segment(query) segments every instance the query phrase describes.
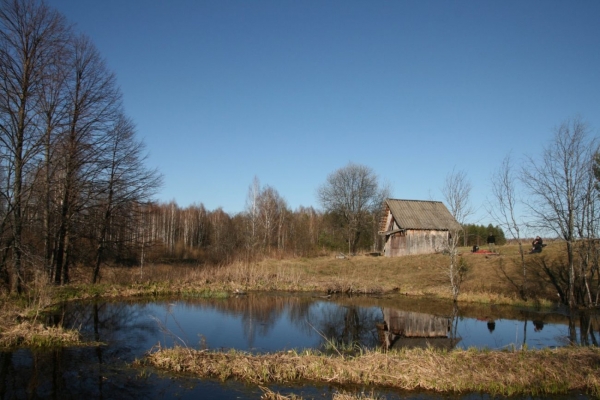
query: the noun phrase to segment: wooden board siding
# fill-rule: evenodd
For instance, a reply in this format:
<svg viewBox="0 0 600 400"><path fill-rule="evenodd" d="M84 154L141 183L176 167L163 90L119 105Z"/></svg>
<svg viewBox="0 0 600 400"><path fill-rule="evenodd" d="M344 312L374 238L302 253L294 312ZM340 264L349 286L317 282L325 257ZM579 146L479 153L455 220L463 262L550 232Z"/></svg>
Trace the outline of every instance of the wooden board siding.
<svg viewBox="0 0 600 400"><path fill-rule="evenodd" d="M384 251L385 256L392 257L416 254L429 254L443 251L447 247L448 241L448 231L428 230L405 230L407 231L395 233L389 236L385 244Z"/></svg>
<svg viewBox="0 0 600 400"><path fill-rule="evenodd" d="M447 248L450 232L458 231L462 228L442 202L436 201L406 200L396 199L385 199L383 213L380 222L378 234L385 237L384 254L389 257L417 254L429 254L443 251Z"/></svg>

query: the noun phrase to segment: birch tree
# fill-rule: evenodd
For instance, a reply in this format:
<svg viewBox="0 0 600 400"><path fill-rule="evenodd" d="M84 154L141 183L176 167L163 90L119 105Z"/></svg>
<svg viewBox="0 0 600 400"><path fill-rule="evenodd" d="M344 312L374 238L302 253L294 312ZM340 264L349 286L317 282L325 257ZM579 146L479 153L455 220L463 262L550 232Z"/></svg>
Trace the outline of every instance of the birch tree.
<svg viewBox="0 0 600 400"><path fill-rule="evenodd" d="M456 171L454 170L446 176L445 183L442 189L442 193L450 212L461 227L466 223L466 219L473 213L473 209L470 203L470 194L472 186L464 171ZM458 249L461 231L457 229L449 232L448 252L449 256L449 264L447 272L450 282L453 300L456 302L460 293L460 288L466 272L466 267L462 262L458 255Z"/></svg>
<svg viewBox="0 0 600 400"><path fill-rule="evenodd" d="M522 298L527 300L527 268L525 260L525 252L521 235L521 220L517 214L517 208L519 204L516 187L518 181L512 166L513 163L509 155L503 159L501 166L496 174L493 174L491 178L493 199L489 209L490 214L511 237L518 242L522 273L522 279L519 291Z"/></svg>
<svg viewBox="0 0 600 400"><path fill-rule="evenodd" d="M285 201L279 194L277 190L268 185L259 190L257 201L257 207L259 223L262 238L263 248L269 252L273 244L276 244L279 249L282 244L282 236L283 225L285 221L286 209L286 205Z"/></svg>
<svg viewBox="0 0 600 400"><path fill-rule="evenodd" d="M260 192L260 180L255 176L252 183L249 188L246 199L246 209L245 213L247 222L246 245L249 253L253 253L258 241L259 210L258 199Z"/></svg>

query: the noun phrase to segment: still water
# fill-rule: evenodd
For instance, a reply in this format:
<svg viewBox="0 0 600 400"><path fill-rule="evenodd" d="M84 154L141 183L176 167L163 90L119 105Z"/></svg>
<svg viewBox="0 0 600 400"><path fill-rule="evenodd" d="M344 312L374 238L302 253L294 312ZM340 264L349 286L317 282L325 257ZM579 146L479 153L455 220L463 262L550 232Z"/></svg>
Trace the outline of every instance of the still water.
<svg viewBox="0 0 600 400"><path fill-rule="evenodd" d="M129 399L137 398L160 399L216 398L223 399L258 399L263 392L258 388L233 382L223 383L165 374L149 369L141 370L128 367L130 363L155 346L169 347L176 344L196 348L219 349L236 349L258 353L307 348L328 350L327 344L335 343L338 347L348 344L369 348L384 347L389 348L427 346L450 348L471 348L508 349L553 347L573 344L597 345L600 328L598 314L571 314L560 308L542 310L508 307L482 306L463 306L456 309L451 303L399 296L369 297L325 297L307 294L297 295L271 293L267 294L251 294L224 299L150 299L137 301L83 302L65 304L61 310L48 318L48 323L57 323L80 329L86 339L101 342L106 345L89 348L67 348L46 352L21 351L0 353L0 399L50 398ZM330 398L338 390L350 389L327 386L270 387L283 394L294 393L309 398ZM471 399L490 398L484 395L443 396L427 393L406 393L391 391L376 391L385 398L430 399ZM365 390L370 394L370 388L351 388L355 391Z"/></svg>

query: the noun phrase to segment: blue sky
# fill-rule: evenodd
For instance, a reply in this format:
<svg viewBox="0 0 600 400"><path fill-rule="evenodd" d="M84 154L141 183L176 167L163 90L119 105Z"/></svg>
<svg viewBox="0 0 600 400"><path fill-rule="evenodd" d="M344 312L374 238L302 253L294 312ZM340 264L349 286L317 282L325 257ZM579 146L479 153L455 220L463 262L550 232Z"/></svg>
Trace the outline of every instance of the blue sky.
<svg viewBox="0 0 600 400"><path fill-rule="evenodd" d="M600 0L416 1L290 0L168 0L51 0L47 3L60 11L95 43L111 70L115 72L124 97L125 111L135 122L149 152L148 165L163 172L165 183L157 199L164 201L174 200L181 206L203 203L210 211L219 207L232 214L242 211L254 177L276 189L293 210L299 206L319 206L315 192L331 172L352 162L372 167L382 181L391 184L395 198L444 200L440 192L447 174L453 170L464 170L472 185L471 202L478 211L473 222L488 224L484 205L490 196L490 176L498 169L503 158L511 152L515 160L526 154L536 156L561 122L578 115L588 122L595 136L600 129Z"/></svg>

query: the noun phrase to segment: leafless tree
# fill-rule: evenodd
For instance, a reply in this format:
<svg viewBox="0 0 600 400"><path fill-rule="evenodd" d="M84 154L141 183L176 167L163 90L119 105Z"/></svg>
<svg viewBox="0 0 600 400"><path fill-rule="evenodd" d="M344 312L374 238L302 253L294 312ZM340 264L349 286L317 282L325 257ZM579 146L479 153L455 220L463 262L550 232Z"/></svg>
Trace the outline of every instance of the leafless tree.
<svg viewBox="0 0 600 400"><path fill-rule="evenodd" d="M103 168L100 161L108 139L107 133L118 118L121 107L120 95L114 74L109 71L94 45L86 36L80 35L71 41L71 57L69 61L68 96L68 124L60 140L61 173L60 186L61 200L58 215L58 227L54 274L55 284L67 283L69 279L68 268L70 261L69 257L72 243L76 218L90 203L94 196L97 181Z"/></svg>
<svg viewBox="0 0 600 400"><path fill-rule="evenodd" d="M576 296L587 289L578 284L576 288L577 281L583 280L584 276L576 277L575 261L577 240L583 238L582 228L586 226L590 220L590 207L596 203L591 201L596 195L591 195L594 156L599 152L596 140L589 138L589 127L578 117L563 122L556 130L553 138L544 149L542 156L539 160L529 157L521 173L522 181L534 201L527 204L532 217L531 225L539 229L552 233L565 240L567 253L567 263L565 267L568 278L567 298L562 300L572 308L577 304Z"/></svg>
<svg viewBox="0 0 600 400"><path fill-rule="evenodd" d="M25 184L26 176L32 175L35 164L34 160L39 154L44 135L40 128L40 106L42 87L49 82L48 77L53 71L53 62L57 61L56 54L62 53L62 48L68 38L68 31L63 17L45 5L32 0L1 0L0 5L0 143L2 154L1 160L10 183L7 187L8 191L5 196L9 203L12 229L11 242L13 267L12 289L21 292L23 281L22 269L23 257L23 233L25 226L24 214L28 204L27 199L31 194L31 187Z"/></svg>
<svg viewBox="0 0 600 400"><path fill-rule="evenodd" d="M442 194L451 214L461 226L465 224L467 218L474 212L470 202L470 193L472 187L464 171L457 171L453 170L446 177L444 186L442 188ZM447 272L450 282L453 299L456 302L460 293L460 288L466 272L466 266L463 259L458 256L458 249L460 238L460 230L452 230L449 232L448 253L450 258Z"/></svg>
<svg viewBox="0 0 600 400"><path fill-rule="evenodd" d="M294 255L305 256L313 255L318 249L318 238L321 231L321 226L323 222L322 214L318 212L312 207L299 207L298 209L290 213L287 219L289 240L288 247L292 250Z"/></svg>
<svg viewBox="0 0 600 400"><path fill-rule="evenodd" d="M588 181L583 202L584 208L582 217L578 224L578 236L584 240L578 241L579 273L579 286L583 288L583 292L579 299L580 303L586 304L591 307L600 305L600 244L597 239L600 237L600 197L597 188L598 176L596 167L600 161L600 157L598 151L593 155L592 168L592 173L588 175Z"/></svg>
<svg viewBox="0 0 600 400"><path fill-rule="evenodd" d="M279 250L281 248L283 241L282 237L287 208L286 202L273 187L267 185L260 189L257 200L259 223L262 239L263 247L268 253L271 249L272 245L276 244Z"/></svg>
<svg viewBox="0 0 600 400"><path fill-rule="evenodd" d="M249 253L253 254L258 242L259 211L258 199L260 194L260 180L255 176L252 183L249 188L246 200L246 212L245 212L247 223L247 231L246 235L247 241L246 245Z"/></svg>
<svg viewBox="0 0 600 400"><path fill-rule="evenodd" d="M107 132L106 145L102 152L100 163L102 169L95 188L96 192L94 202L100 211L99 230L97 241L96 259L91 283L96 283L100 277L100 267L103 261L103 254L111 236L114 243L119 236L114 232L110 235L110 227L125 229L131 228L134 217L131 213L128 206L133 203L141 203L148 202L156 193L162 182L162 176L155 170L151 170L145 167L144 162L146 158L144 151L144 144L135 138L135 129L132 121L122 115L117 119L113 128Z"/></svg>
<svg viewBox="0 0 600 400"><path fill-rule="evenodd" d="M43 263L46 273L50 276L52 272L52 267L54 254L53 250L55 226L54 227L56 205L54 200L58 197L56 182L59 164L57 160L58 139L61 133L68 124L67 89L66 83L68 70L69 46L65 45L58 48L56 52L52 54L55 60L51 64L51 68L45 78L45 82L42 86L39 107L41 119L40 128L43 132L42 147L42 159L40 163L40 169L41 181L38 185L37 203L37 210L44 210L38 213L40 216L39 231L43 233Z"/></svg>
<svg viewBox="0 0 600 400"><path fill-rule="evenodd" d="M287 205L276 189L268 185L262 187L257 177L255 177L252 184L249 188L246 203L246 210L245 214L247 229L247 247L253 253L258 250L269 252L274 245L281 251L284 241L284 226L287 214Z"/></svg>
<svg viewBox="0 0 600 400"><path fill-rule="evenodd" d="M317 196L322 206L328 212L337 214L342 218L348 244L348 251L351 255L356 252L356 248L362 232L369 232L368 226L373 222L372 213L381 208L382 196L377 176L372 169L366 166L353 163L349 164L331 173L324 184L317 189Z"/></svg>
<svg viewBox="0 0 600 400"><path fill-rule="evenodd" d="M75 35L62 16L39 0L0 0L0 277L14 291L21 292L26 281L43 269L57 283L69 282L68 266L72 261L95 265L94 280L98 275L98 268L105 256L108 245L112 243L133 243L137 232L146 231L133 228L142 218L132 218L136 210L143 209L138 203L149 199L159 181L156 172L144 168L143 144L134 138L132 124L123 114L119 90L114 76L106 67L94 45L84 35ZM130 228L125 221L133 221Z"/></svg>
<svg viewBox="0 0 600 400"><path fill-rule="evenodd" d="M488 211L492 217L511 237L517 241L519 249L522 271L522 280L520 290L521 297L526 300L527 298L527 269L525 259L525 252L521 236L521 220L517 215L517 209L519 202L517 195L516 184L518 181L513 169L510 155L504 158L498 172L492 175L491 179L493 200L492 200Z"/></svg>

